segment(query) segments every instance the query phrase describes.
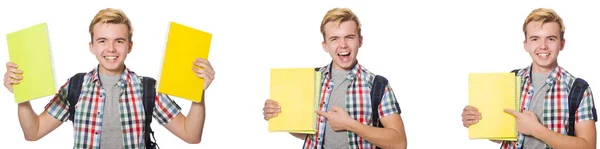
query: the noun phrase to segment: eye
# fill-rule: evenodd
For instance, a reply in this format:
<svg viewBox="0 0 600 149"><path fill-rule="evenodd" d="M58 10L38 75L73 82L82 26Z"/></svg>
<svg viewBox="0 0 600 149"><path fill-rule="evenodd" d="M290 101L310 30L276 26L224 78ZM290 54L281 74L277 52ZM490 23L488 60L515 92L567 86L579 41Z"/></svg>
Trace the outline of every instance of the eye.
<svg viewBox="0 0 600 149"><path fill-rule="evenodd" d="M105 43L105 41L104 40L100 40L100 41L97 42L99 43Z"/></svg>
<svg viewBox="0 0 600 149"><path fill-rule="evenodd" d="M538 39L537 38L533 38L533 39L530 40L532 41L537 41Z"/></svg>

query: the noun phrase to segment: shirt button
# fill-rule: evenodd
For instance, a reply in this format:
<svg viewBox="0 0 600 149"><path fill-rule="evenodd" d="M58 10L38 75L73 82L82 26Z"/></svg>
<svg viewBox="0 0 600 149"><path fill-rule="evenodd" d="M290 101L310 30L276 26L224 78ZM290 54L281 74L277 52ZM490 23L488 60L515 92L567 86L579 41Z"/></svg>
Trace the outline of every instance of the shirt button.
<svg viewBox="0 0 600 149"><path fill-rule="evenodd" d="M96 135L98 135L98 132L95 132Z"/></svg>
<svg viewBox="0 0 600 149"><path fill-rule="evenodd" d="M97 112L98 115L100 115L100 112Z"/></svg>
<svg viewBox="0 0 600 149"><path fill-rule="evenodd" d="M100 98L103 98L104 96L105 95L100 95Z"/></svg>

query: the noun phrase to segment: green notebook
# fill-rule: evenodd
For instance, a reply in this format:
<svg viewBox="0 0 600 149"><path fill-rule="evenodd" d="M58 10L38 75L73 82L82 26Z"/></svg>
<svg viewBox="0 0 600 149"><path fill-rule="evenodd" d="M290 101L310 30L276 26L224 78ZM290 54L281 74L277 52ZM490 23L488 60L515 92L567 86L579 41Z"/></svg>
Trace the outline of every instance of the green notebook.
<svg viewBox="0 0 600 149"><path fill-rule="evenodd" d="M10 61L16 63L19 67L17 68L23 71L23 79L19 84L13 85L14 96L16 104L55 94L56 93L53 68L50 52L49 38L47 32L47 23L41 23L36 25L32 26L10 33L6 35L7 42Z"/></svg>

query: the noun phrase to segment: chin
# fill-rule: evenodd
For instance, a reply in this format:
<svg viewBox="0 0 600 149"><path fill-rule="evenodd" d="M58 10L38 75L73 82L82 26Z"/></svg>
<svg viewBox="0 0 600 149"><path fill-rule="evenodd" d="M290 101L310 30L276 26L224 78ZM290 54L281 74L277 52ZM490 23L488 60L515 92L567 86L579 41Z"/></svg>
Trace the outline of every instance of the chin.
<svg viewBox="0 0 600 149"><path fill-rule="evenodd" d="M116 70L122 65L114 64L101 64L101 67L103 67L108 70Z"/></svg>
<svg viewBox="0 0 600 149"><path fill-rule="evenodd" d="M553 64L557 64L554 62L536 62L537 65L543 68L548 68L556 66Z"/></svg>

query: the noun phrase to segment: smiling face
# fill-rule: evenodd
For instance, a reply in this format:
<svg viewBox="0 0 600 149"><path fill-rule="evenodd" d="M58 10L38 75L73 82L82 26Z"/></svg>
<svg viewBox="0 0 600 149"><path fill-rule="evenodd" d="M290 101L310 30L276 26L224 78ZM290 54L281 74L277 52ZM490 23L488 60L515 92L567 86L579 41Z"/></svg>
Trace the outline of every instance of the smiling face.
<svg viewBox="0 0 600 149"><path fill-rule="evenodd" d="M89 26L89 31L91 38L89 45L89 49L92 54L94 54L99 63L98 71L102 74L114 75L118 75L122 73L124 69L124 62L127 56L131 51L133 43L132 40L133 30L131 24L131 22L124 12L118 9L108 8L99 11L92 20Z"/></svg>
<svg viewBox="0 0 600 149"><path fill-rule="evenodd" d="M565 43L564 35L565 29L562 18L552 9L544 8L537 8L530 12L530 13L525 20L522 28L525 35L524 46L525 51L529 54L533 61L531 68L534 73L549 74L558 66L557 59L559 52L563 50Z"/></svg>
<svg viewBox="0 0 600 149"><path fill-rule="evenodd" d="M561 28L559 24L555 22L544 23L542 22L529 22L526 27L526 38L524 42L524 48L529 54L533 61L532 68L533 72L547 74L551 72L557 65L557 59L559 52L563 50L565 44L565 40L561 36ZM543 23L542 26L538 24Z"/></svg>
<svg viewBox="0 0 600 149"><path fill-rule="evenodd" d="M351 70L357 62L356 58L358 51L362 44L362 36L359 35L358 30L357 24L353 21L346 21L338 23L332 22L326 23L323 29L324 31L324 40L322 43L324 50L329 53L333 60L333 64L332 65L333 69L344 70Z"/></svg>
<svg viewBox="0 0 600 149"><path fill-rule="evenodd" d="M121 74L124 68L124 62L127 56L131 52L132 44L133 44L129 39L129 29L126 24L104 23L98 23L93 26L92 33L92 40L89 44L90 52L95 55L96 58L100 64L99 69L99 73L103 74L116 75Z"/></svg>

